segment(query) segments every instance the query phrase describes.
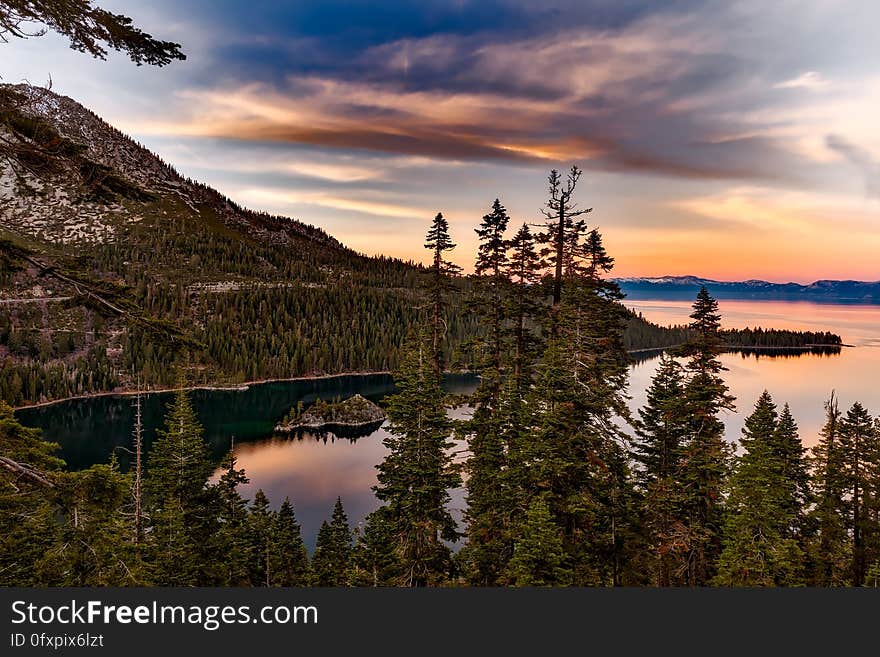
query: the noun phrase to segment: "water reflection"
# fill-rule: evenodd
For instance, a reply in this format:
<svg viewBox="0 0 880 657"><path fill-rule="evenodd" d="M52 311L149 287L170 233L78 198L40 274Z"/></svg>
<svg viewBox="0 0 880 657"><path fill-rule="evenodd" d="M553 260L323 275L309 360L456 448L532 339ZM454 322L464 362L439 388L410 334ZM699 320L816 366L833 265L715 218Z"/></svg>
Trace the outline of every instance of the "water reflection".
<svg viewBox="0 0 880 657"><path fill-rule="evenodd" d="M799 348L746 347L730 348L728 353L741 355L743 359L752 358L758 360L764 358L775 359L798 358L805 355L826 356L838 356L841 352L843 347L826 345ZM661 348L639 350L631 354L632 360L637 364L647 363L655 360L667 350Z"/></svg>
<svg viewBox="0 0 880 657"><path fill-rule="evenodd" d="M833 331L841 335L845 343L857 346L842 348L838 354L812 353L798 355L739 352L723 354L721 360L728 369L724 377L737 399L737 411L724 416L728 439L739 438L744 419L763 390L768 389L778 404L788 402L800 427L802 440L807 447L815 444L824 418L823 403L834 388L844 409L858 400L874 413L880 413L880 389L876 384L880 361L880 306L837 306L799 302L763 301L722 301L718 302L725 328L755 327ZM691 311L689 302L665 301L628 301L627 305L660 324L685 324ZM656 368L658 356L653 356L632 367L630 380L631 406L635 408L645 403L645 390Z"/></svg>
<svg viewBox="0 0 880 657"><path fill-rule="evenodd" d="M381 427L363 436L338 436L329 432L313 433L303 432L290 436L277 436L274 431L275 424L299 401L309 404L317 399L348 398L357 392L378 404L395 389L390 375L337 376L325 379L265 383L238 390L196 390L191 392L194 408L203 426L213 459L218 462L228 450L234 435L240 467L245 468L251 482L242 489L245 497L252 498L258 487L264 490L276 508L287 495L293 501L307 544L312 547L321 521L328 517L337 496L341 496L352 523L359 523L378 504L370 488L376 483L376 466L385 456L386 450L382 442L387 434ZM115 450L124 470L129 465L131 440L134 423L134 398L129 396L102 396L63 402L47 406L18 410L17 415L24 424L42 428L45 438L60 442L63 457L73 470L108 461ZM144 442L148 453L172 396L171 392L143 396ZM446 377L443 387L455 394L469 394L477 386L475 375L451 375ZM463 504L463 490L453 493L453 511L459 514Z"/></svg>

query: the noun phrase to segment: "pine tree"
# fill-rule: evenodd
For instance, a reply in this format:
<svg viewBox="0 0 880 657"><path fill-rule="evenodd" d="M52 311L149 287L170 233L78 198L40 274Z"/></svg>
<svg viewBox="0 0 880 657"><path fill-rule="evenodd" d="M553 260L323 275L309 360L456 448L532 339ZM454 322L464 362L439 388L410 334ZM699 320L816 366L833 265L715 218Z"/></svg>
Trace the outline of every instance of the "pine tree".
<svg viewBox="0 0 880 657"><path fill-rule="evenodd" d="M549 334L530 397L536 431L525 447L524 462L532 480L526 490L548 493L547 501L554 521L562 530L575 585L615 585L623 583L631 553L624 537L630 535L635 519L632 481L623 435L616 420L630 416L625 397L629 358L623 345L622 330L628 313L619 301L619 290L612 282L586 276L588 252L569 246L565 253L571 255L564 271L568 272L560 304L551 312Z"/></svg>
<svg viewBox="0 0 880 657"><path fill-rule="evenodd" d="M427 234L424 247L432 252L432 261L427 289L431 310L430 320L432 340L432 350L431 357L435 371L435 376L439 379L444 369L444 357L443 342L447 327L446 312L448 302L447 297L455 288L451 279L460 272L461 268L445 259L444 253L453 250L456 246L450 237L448 223L441 213L437 213Z"/></svg>
<svg viewBox="0 0 880 657"><path fill-rule="evenodd" d="M794 530L800 508L794 505L792 491L798 487L777 445L779 422L776 406L768 392L764 391L756 403L753 413L746 419L741 442L744 453L737 458L731 479L724 526L724 542L715 583L724 586L790 586L803 583L804 555L795 537Z"/></svg>
<svg viewBox="0 0 880 657"><path fill-rule="evenodd" d="M641 467L638 478L643 493L642 510L650 548L654 557L653 580L658 586L682 585L681 574L686 571L686 556L682 551L681 533L687 522L683 512L684 489L680 477L682 453L687 435L687 419L684 414L683 396L685 385L683 369L676 360L665 354L661 358L657 370L647 391L647 405L639 411L640 419L637 429L639 440L635 447L634 457Z"/></svg>
<svg viewBox="0 0 880 657"><path fill-rule="evenodd" d="M505 302L509 280L506 275L508 244L504 236L510 219L504 207L497 198L493 204L491 212L485 215L480 225L475 231L479 239L477 256L475 263L475 275L480 283L477 309L487 330L487 345L486 370L500 376L503 363L505 320ZM493 381L493 392L497 395L500 388L500 381Z"/></svg>
<svg viewBox="0 0 880 657"><path fill-rule="evenodd" d="M565 564L566 557L561 530L554 522L550 512L548 501L545 495L539 495L533 499L528 509L525 522L516 541L513 557L510 562L510 582L515 586L564 586L571 584L571 573Z"/></svg>
<svg viewBox="0 0 880 657"><path fill-rule="evenodd" d="M106 59L108 48L124 53L137 65L147 64L162 67L176 60L186 60L179 44L157 39L137 27L129 17L106 10L90 1L72 3L38 2L19 3L7 2L0 5L0 23L3 27L4 43L9 36L22 38L45 35L49 30L68 38L72 49L87 53L96 59ZM30 31L26 25L43 24L47 29Z"/></svg>
<svg viewBox="0 0 880 657"><path fill-rule="evenodd" d="M465 516L468 527L468 544L463 547L459 556L465 564L466 576L472 585L490 586L495 584L501 576L510 557L512 545L510 541L513 495L509 488L508 468L504 426L507 419L503 416L499 398L492 407L488 405L488 400L480 402L471 421L466 424L469 435L470 456L466 466L469 474L467 485L467 508Z"/></svg>
<svg viewBox="0 0 880 657"><path fill-rule="evenodd" d="M60 528L56 543L36 562L42 582L54 586L125 586L144 585L145 577L139 556L130 540L130 525L122 510L129 500L131 477L120 473L116 459L112 458L110 464L96 464L84 471L63 473L55 490L56 508L55 516Z"/></svg>
<svg viewBox="0 0 880 657"><path fill-rule="evenodd" d="M356 542L352 556L352 584L356 586L378 587L395 585L403 580L401 565L397 557L396 549L395 524L387 506L382 506L368 516L362 529L356 529Z"/></svg>
<svg viewBox="0 0 880 657"><path fill-rule="evenodd" d="M684 537L687 543L688 558L687 583L693 586L707 585L713 577L716 561L720 553L723 491L727 475L730 450L723 437L724 425L718 416L721 411L733 408L733 398L720 374L725 369L718 358L724 347L720 333L720 318L717 301L702 287L693 306L692 321L689 326L692 337L682 350L682 354L690 357L686 367L690 376L684 393L685 413L689 420L688 437L683 456L682 481L689 495L685 501L688 520Z"/></svg>
<svg viewBox="0 0 880 657"><path fill-rule="evenodd" d="M257 586L270 586L275 574L272 568L272 557L274 550L274 535L273 531L276 520L276 515L271 509L269 500L262 489L258 489L250 506L247 524L248 542L250 546L250 554L249 567L251 584Z"/></svg>
<svg viewBox="0 0 880 657"><path fill-rule="evenodd" d="M269 582L270 586L291 587L300 587L307 586L310 582L310 575L308 555L302 538L300 526L296 520L294 508L287 496L278 511L274 516L272 530L272 547L268 561Z"/></svg>
<svg viewBox="0 0 880 657"><path fill-rule="evenodd" d="M206 585L214 581L211 565L211 539L216 535L216 496L205 485L213 470L203 436L203 429L198 421L187 392L180 388L166 414L164 428L158 431L148 462L145 490L149 498L152 529L153 579L156 584L185 586Z"/></svg>
<svg viewBox="0 0 880 657"><path fill-rule="evenodd" d="M868 471L866 475L867 485L865 492L865 507L866 521L865 544L865 561L868 566L868 571L863 586L880 587L880 417L875 417L873 438L874 444L873 453L868 465Z"/></svg>
<svg viewBox="0 0 880 657"><path fill-rule="evenodd" d="M613 268L614 260L607 252L604 246L600 232L596 229L593 229L588 232L586 240L583 248L586 256L586 277L595 283L599 283L605 273L609 272Z"/></svg>
<svg viewBox="0 0 880 657"><path fill-rule="evenodd" d="M580 239L588 231L585 222L577 218L588 213L593 209L578 209L573 201L573 195L582 172L574 165L563 182L561 174L555 169L551 171L548 178L549 196L546 207L542 212L547 220L547 231L540 236L541 242L547 245L541 254L549 257L549 263L553 270L552 304L555 310L562 302L563 277L567 274L571 275L577 272L576 258L580 249Z"/></svg>
<svg viewBox="0 0 880 657"><path fill-rule="evenodd" d="M809 507L813 504L810 485L809 465L806 456L806 451L800 438L798 427L787 402L779 415L776 430L772 438L771 447L781 467L781 475L785 485L783 501L792 521L791 534L796 537L802 551L807 549L807 535L809 531L807 516Z"/></svg>
<svg viewBox="0 0 880 657"><path fill-rule="evenodd" d="M841 413L834 392L825 404L826 420L820 434L820 442L811 449L812 493L816 503L810 514L817 533L811 552L814 572L811 583L823 587L840 586L846 583L850 566L847 562L848 548L847 532L844 523L847 505L844 498L846 486L844 471L844 454L840 435Z"/></svg>
<svg viewBox="0 0 880 657"><path fill-rule="evenodd" d="M453 541L458 535L454 521L446 507L449 500L449 490L460 484L460 478L453 468L450 454L452 425L446 414L444 397L424 335L413 335L405 347L400 371L394 376L398 392L390 398L388 409L389 434L383 442L390 452L378 467L378 485L373 489L378 498L388 506L388 515L394 528L394 549L402 569L400 586L425 586L439 583L447 577L450 565L450 551L443 541Z"/></svg>
<svg viewBox="0 0 880 657"><path fill-rule="evenodd" d="M248 514L247 503L238 491L238 487L250 482L244 470L236 468L237 462L234 452L234 437L232 447L221 463L222 475L215 487L219 505L218 517L220 526L216 536L218 551L218 569L225 586L240 586L252 584L250 577L250 565L252 558L252 545L248 539L247 532Z"/></svg>
<svg viewBox="0 0 880 657"><path fill-rule="evenodd" d="M494 585L501 575L510 556L510 496L506 486L507 455L502 434L505 421L501 406L502 382L507 343L505 303L509 281L506 276L507 246L504 235L510 217L497 198L490 213L484 216L480 227L476 231L480 241L475 265L476 283L476 300L473 306L486 335L479 364L481 374L480 383L471 400L475 408L472 418L463 425L471 453L467 466L469 474L466 517L469 541L459 555L470 583L474 585Z"/></svg>
<svg viewBox="0 0 880 657"><path fill-rule="evenodd" d="M324 521L320 528L312 561L313 584L317 586L331 586L338 587L348 585L350 572L352 552L352 535L340 497L335 504L330 523Z"/></svg>
<svg viewBox="0 0 880 657"><path fill-rule="evenodd" d="M133 442L135 461L133 468L132 503L133 507L133 523L134 543L139 546L143 540L143 432L142 401L139 387L136 397L135 406L135 424L133 432Z"/></svg>
<svg viewBox="0 0 880 657"><path fill-rule="evenodd" d="M848 496L847 513L845 524L851 536L851 586L861 586L864 582L869 564L868 555L871 546L868 540L878 532L874 526L871 507L871 494L876 484L875 479L880 451L873 421L868 411L857 401L847 412L840 423L840 445L843 458L843 480Z"/></svg>
<svg viewBox="0 0 880 657"><path fill-rule="evenodd" d="M506 313L512 324L512 376L515 388L519 398L524 398L526 390L531 382L531 367L537 347L538 339L531 327L539 316L542 308L539 295L540 271L544 265L536 249L536 241L527 224L524 224L510 241L510 254L505 274L510 283L511 290L508 296Z"/></svg>

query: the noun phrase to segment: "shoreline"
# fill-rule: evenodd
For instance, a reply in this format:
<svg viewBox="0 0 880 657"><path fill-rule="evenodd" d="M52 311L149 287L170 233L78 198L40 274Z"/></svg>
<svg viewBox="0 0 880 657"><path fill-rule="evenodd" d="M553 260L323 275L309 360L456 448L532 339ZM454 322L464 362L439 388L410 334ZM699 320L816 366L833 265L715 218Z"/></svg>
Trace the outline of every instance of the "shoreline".
<svg viewBox="0 0 880 657"><path fill-rule="evenodd" d="M153 388L145 390L127 390L94 392L31 404L13 407L12 411L24 410L49 406L65 402L102 397L116 396L121 397L133 397L139 394L146 395L161 394L175 392L182 390L190 391L195 390L222 391L245 391L252 386L271 383L278 383L332 379L348 376L355 376L360 377L378 375L390 375L391 371L361 371L334 374L305 376L284 378L273 378L256 380L233 384L203 384L191 386L162 388Z"/></svg>
<svg viewBox="0 0 880 657"><path fill-rule="evenodd" d="M331 374L261 379L232 384L203 384L183 387L153 388L146 390L134 390L124 389L117 391L106 391L89 393L36 403L13 407L13 412L30 409L45 407L66 402L95 398L116 396L121 397L133 397L139 394L147 395L177 392L181 390L234 391L244 391L252 386L271 383L285 383L289 382L325 380L350 376L361 377L377 375L391 375L391 371L359 371ZM744 349L759 350L805 350L818 347L852 348L856 345L845 344L814 344L796 347L744 346L727 345L727 350L740 350ZM672 346L646 348L631 350L626 353L635 354L648 352L659 352L677 348L682 345L670 345Z"/></svg>
<svg viewBox="0 0 880 657"><path fill-rule="evenodd" d="M368 422L327 422L316 424L301 424L288 426L279 424L274 427L274 431L280 434L292 434L305 431L331 431L335 427L340 427L344 429L356 429L365 428L375 424L379 426L387 420L387 417L380 419L372 420Z"/></svg>
<svg viewBox="0 0 880 657"><path fill-rule="evenodd" d="M824 343L818 344L809 344L801 346L756 346L734 345L725 345L725 352L729 352L735 350L808 350L814 348L853 348L857 345L842 343L838 344ZM685 343L680 343L675 345L645 348L630 350L626 353L633 354L648 352L656 352L674 349L681 347Z"/></svg>

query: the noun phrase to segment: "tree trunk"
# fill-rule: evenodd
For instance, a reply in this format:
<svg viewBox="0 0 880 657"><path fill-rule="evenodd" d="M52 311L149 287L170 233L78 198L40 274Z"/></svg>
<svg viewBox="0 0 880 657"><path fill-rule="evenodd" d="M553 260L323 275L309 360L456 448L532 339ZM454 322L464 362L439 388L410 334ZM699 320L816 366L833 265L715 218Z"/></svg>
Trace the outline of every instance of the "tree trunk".
<svg viewBox="0 0 880 657"><path fill-rule="evenodd" d="M564 202L560 202L560 207L558 217L558 223L556 239L556 252L555 271L553 295L553 307L557 308L561 301L562 285L563 261L565 230L565 211Z"/></svg>

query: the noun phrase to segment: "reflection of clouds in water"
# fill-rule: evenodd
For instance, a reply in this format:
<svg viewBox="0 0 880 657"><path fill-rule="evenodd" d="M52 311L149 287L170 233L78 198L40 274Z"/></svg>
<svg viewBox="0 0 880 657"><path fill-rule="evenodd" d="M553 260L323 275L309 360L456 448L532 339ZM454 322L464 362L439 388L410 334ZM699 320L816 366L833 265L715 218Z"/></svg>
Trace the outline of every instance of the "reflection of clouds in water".
<svg viewBox="0 0 880 657"><path fill-rule="evenodd" d="M264 485L282 482L294 478L317 494L341 495L369 487L375 483L375 476L361 467L365 458L374 456L381 459L385 451L381 444L381 436L375 434L363 439L364 443L345 440L325 441L307 437L296 439L246 444L237 450L238 462L246 467L250 477ZM331 464L337 477L332 480L328 479L326 469Z"/></svg>
<svg viewBox="0 0 880 657"><path fill-rule="evenodd" d="M732 375L747 377L756 377L759 375L757 371L741 364L736 361L730 362L728 358L724 358L723 362L729 373ZM725 376L723 372L721 376Z"/></svg>
<svg viewBox="0 0 880 657"><path fill-rule="evenodd" d="M356 490L360 487L368 487L375 483L374 472L366 472L361 468L365 460L376 458L371 464L378 463L387 452L381 441L386 435L383 429L374 434L354 442L345 439L330 440L316 439L306 436L301 439L275 440L269 443L253 443L242 447L239 456L240 462L248 461L249 469L273 479L288 479L294 477L312 490L321 490L327 488L326 470L328 465L333 465L337 485L333 487L338 495L340 486L345 490Z"/></svg>

